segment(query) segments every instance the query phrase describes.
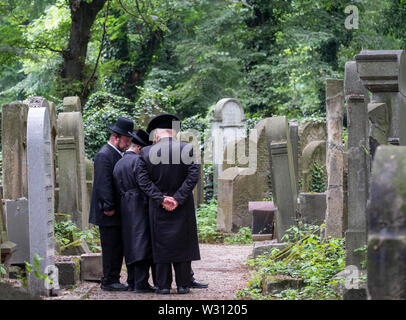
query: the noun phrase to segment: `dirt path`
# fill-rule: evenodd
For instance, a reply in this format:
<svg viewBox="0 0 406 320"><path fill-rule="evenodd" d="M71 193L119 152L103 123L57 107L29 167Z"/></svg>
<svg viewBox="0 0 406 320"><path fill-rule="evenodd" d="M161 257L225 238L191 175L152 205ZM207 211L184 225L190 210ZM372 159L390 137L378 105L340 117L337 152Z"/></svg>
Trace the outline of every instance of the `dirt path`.
<svg viewBox="0 0 406 320"><path fill-rule="evenodd" d="M247 287L250 276L249 272L243 263L252 252L252 245L226 245L200 244L201 260L192 262L192 266L196 279L209 284L209 288L205 289L191 289L191 293L184 295L176 294L176 285L174 280L172 284L172 294L168 295L146 294L136 294L132 292L110 292L102 291L98 283L85 282L80 285L74 290L63 290L63 295L51 299L75 299L98 300L106 299L121 300L232 300L238 290L242 289ZM126 276L125 271L122 271L122 277L121 281L125 284Z"/></svg>

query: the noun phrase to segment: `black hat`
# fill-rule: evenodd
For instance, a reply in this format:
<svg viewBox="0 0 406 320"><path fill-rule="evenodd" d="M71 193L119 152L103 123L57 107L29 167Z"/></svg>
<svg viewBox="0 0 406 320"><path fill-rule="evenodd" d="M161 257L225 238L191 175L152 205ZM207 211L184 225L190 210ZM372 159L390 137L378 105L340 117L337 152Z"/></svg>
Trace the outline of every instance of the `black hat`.
<svg viewBox="0 0 406 320"><path fill-rule="evenodd" d="M124 117L119 117L114 125L108 125L108 128L114 132L125 136L131 136L134 126L133 120Z"/></svg>
<svg viewBox="0 0 406 320"><path fill-rule="evenodd" d="M149 134L145 131L141 129L140 129L135 132L131 133L132 138L132 142L143 147L147 146L152 144L152 141L149 140Z"/></svg>
<svg viewBox="0 0 406 320"><path fill-rule="evenodd" d="M177 116L170 114L160 114L156 116L150 121L146 130L149 133L155 129L159 128L162 129L173 129L172 126L172 121L180 121L180 120Z"/></svg>

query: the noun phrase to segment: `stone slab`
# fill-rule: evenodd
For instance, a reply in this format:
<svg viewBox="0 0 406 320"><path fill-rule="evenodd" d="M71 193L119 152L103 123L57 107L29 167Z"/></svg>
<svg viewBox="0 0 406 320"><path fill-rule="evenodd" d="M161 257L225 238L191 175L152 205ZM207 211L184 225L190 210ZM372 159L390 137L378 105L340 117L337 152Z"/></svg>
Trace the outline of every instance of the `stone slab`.
<svg viewBox="0 0 406 320"><path fill-rule="evenodd" d="M84 281L100 281L103 276L102 255L101 253L93 253L91 254L82 254L81 257L80 267L81 275L81 280Z"/></svg>

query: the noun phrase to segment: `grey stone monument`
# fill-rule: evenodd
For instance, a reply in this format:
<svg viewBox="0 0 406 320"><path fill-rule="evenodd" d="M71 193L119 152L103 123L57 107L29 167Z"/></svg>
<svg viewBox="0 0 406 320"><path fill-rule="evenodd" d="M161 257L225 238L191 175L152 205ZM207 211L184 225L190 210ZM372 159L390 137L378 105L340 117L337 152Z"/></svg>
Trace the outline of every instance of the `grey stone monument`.
<svg viewBox="0 0 406 320"><path fill-rule="evenodd" d="M10 264L24 264L24 262L30 260L29 226L28 200L25 198L21 198L16 200L5 200L5 205L4 206L7 224L8 236L9 240L17 244L17 248L10 260Z"/></svg>
<svg viewBox="0 0 406 320"><path fill-rule="evenodd" d="M42 273L46 273L50 266L54 266L54 211L53 158L51 144L50 124L48 108L44 107L34 107L29 109L27 123L27 151L28 185L29 231L30 255L30 263L34 262L35 253L42 258L39 262L40 268ZM35 294L50 295L50 287L44 280L37 278L34 274L30 274L28 280L29 291Z"/></svg>
<svg viewBox="0 0 406 320"><path fill-rule="evenodd" d="M58 205L58 212L63 213L70 214L73 221L79 229L83 230L88 227L89 203L87 198L88 196L86 182L86 170L84 140L84 131L81 112L64 112L59 114L58 119L58 136L57 140L58 156L58 166L59 170L58 177L59 190Z"/></svg>
<svg viewBox="0 0 406 320"><path fill-rule="evenodd" d="M276 217L276 230L278 242L281 242L281 239L289 228L297 223L297 217L296 213L297 207L297 194L295 172L290 134L287 118L283 116L278 117L273 117L269 119L269 125L266 126L266 131L270 153L271 170L274 202L276 209L275 215Z"/></svg>
<svg viewBox="0 0 406 320"><path fill-rule="evenodd" d="M213 143L212 152L213 159L212 159L215 169L213 173L213 180L214 194L217 195L217 182L219 175L222 171L223 155L226 147L229 141L236 140L242 137L246 136L246 128L244 112L241 104L238 100L230 98L224 98L217 102L214 112L214 117L211 124L211 138Z"/></svg>
<svg viewBox="0 0 406 320"><path fill-rule="evenodd" d="M367 91L362 84L359 78L355 61L346 62L345 71L345 97L347 108L348 150L348 216L347 220L348 228L345 233L346 243L346 265L354 265L361 269L361 262L365 259L359 252L353 251L366 245L367 238L366 231L366 211L368 195L370 170L369 133L368 110L367 105L369 100Z"/></svg>
<svg viewBox="0 0 406 320"><path fill-rule="evenodd" d="M344 160L343 155L342 132L344 104L344 97L343 80L339 79L326 79L326 97L327 137L327 158L326 162L327 176L327 189L326 224L326 237L342 238L344 234L344 201L343 180Z"/></svg>
<svg viewBox="0 0 406 320"><path fill-rule="evenodd" d="M362 82L367 89L372 92L371 103L385 103L388 107L390 123L389 140L394 141L400 145L406 145L406 127L403 120L406 119L406 59L404 50L362 50L355 58L359 75Z"/></svg>
<svg viewBox="0 0 406 320"><path fill-rule="evenodd" d="M375 300L406 300L406 221L405 217L406 199L406 147L400 146L380 146L377 150L373 164L371 178L369 204L367 212L368 240L367 266L368 276L368 290L369 298Z"/></svg>
<svg viewBox="0 0 406 320"><path fill-rule="evenodd" d="M70 97L64 97L63 102L63 108L64 112L80 112L82 111L80 99L78 96L72 96Z"/></svg>

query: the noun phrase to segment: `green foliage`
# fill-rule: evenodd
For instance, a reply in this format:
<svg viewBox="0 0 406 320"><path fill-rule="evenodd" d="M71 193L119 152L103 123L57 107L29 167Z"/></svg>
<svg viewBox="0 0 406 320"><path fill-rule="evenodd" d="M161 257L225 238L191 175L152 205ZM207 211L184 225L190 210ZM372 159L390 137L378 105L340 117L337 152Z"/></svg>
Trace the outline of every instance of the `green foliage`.
<svg viewBox="0 0 406 320"><path fill-rule="evenodd" d="M104 92L97 92L90 97L83 109L83 115L85 139L85 145L86 155L89 159L93 159L95 155L103 145L107 142L110 135L110 131L106 125L112 124L121 116L132 118L135 123L136 128L138 124L136 120L135 122L134 115L138 113L133 102L125 98Z"/></svg>
<svg viewBox="0 0 406 320"><path fill-rule="evenodd" d="M254 281L250 281L250 287L237 293L237 298L256 299L279 299L286 300L325 299L341 299L335 288L337 281L332 279L336 274L345 269L345 251L343 239L322 239L317 233L325 226L307 228L313 230L296 242L292 244L283 250L273 249L268 256L261 256L254 260L248 260L246 264L254 268ZM304 283L304 287L297 289L291 288L280 292L276 294L267 295L261 291L262 283L268 275L282 275L302 279ZM289 232L297 235L292 238L296 239L303 234L303 230L297 230L291 229Z"/></svg>
<svg viewBox="0 0 406 320"><path fill-rule="evenodd" d="M206 203L213 199L214 195L213 175L214 167L213 165L209 164L204 164L203 171L204 169L204 200Z"/></svg>
<svg viewBox="0 0 406 320"><path fill-rule="evenodd" d="M28 274L33 273L35 277L36 277L45 281L51 284L53 281L49 278L47 274L42 273L43 271L39 263L39 261L43 259L38 254L34 254L34 258L32 264L25 261L25 271L26 271L24 275L19 275L15 276L21 281L23 287L27 288L28 284Z"/></svg>
<svg viewBox="0 0 406 320"><path fill-rule="evenodd" d="M321 193L325 191L326 191L327 185L327 175L323 166L319 166L316 162L313 163L312 176L310 186L310 192L316 192Z"/></svg>
<svg viewBox="0 0 406 320"><path fill-rule="evenodd" d="M70 221L62 221L54 223L55 237L60 246L63 247L73 243L74 242L81 239L84 239L92 252L100 252L101 250L99 235L97 228L94 226L88 229L83 230L79 230L73 222L69 220Z"/></svg>
<svg viewBox="0 0 406 320"><path fill-rule="evenodd" d="M0 277L6 275L6 267L2 264L0 264Z"/></svg>
<svg viewBox="0 0 406 320"><path fill-rule="evenodd" d="M239 229L238 233L234 234L226 234L217 232L216 228L217 226L217 199L212 199L209 203L200 205L196 212L199 242L204 243L214 243L237 244L248 244L252 243L251 230L247 227L243 227Z"/></svg>

